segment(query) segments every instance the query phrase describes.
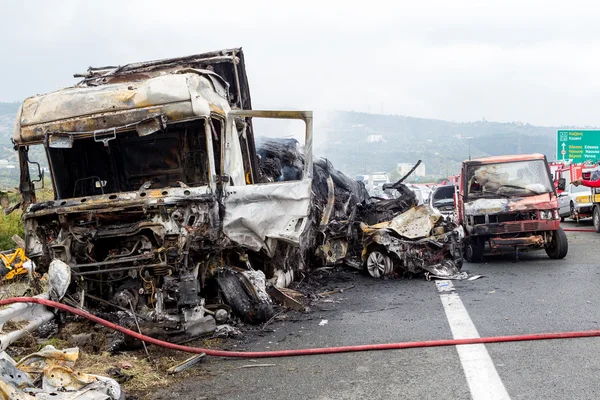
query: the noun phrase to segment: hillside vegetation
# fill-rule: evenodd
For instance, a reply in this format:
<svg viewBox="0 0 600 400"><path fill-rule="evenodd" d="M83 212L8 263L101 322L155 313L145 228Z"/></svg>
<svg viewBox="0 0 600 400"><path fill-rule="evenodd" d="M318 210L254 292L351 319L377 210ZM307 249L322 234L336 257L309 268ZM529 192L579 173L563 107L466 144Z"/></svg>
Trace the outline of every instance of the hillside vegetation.
<svg viewBox="0 0 600 400"><path fill-rule="evenodd" d="M521 123L500 123L484 121L461 123L392 115L381 115L352 112L334 112L315 134L315 150L317 155L329 158L335 166L351 176L379 171L389 171L395 168L398 163L413 163L421 159L425 165L428 174L439 176L458 174L461 161L469 158L469 145L472 158L491 155L534 153L544 153L550 161L555 159L556 133L558 127L542 127ZM369 136L383 141L369 142Z"/></svg>

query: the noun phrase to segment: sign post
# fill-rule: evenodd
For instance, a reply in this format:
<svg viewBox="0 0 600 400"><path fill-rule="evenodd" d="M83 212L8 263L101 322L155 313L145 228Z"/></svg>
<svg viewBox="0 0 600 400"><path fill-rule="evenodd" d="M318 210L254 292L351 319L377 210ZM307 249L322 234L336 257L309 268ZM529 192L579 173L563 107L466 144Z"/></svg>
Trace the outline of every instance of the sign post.
<svg viewBox="0 0 600 400"><path fill-rule="evenodd" d="M600 160L600 130L557 130L557 160L563 161L570 160L574 163L582 163L586 161L596 162Z"/></svg>

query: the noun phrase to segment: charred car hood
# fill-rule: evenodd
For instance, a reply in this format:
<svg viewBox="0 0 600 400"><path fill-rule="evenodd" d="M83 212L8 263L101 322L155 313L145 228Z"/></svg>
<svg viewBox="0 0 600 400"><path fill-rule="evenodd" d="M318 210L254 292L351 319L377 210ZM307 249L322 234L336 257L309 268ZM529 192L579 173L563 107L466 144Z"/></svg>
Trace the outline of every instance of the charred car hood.
<svg viewBox="0 0 600 400"><path fill-rule="evenodd" d="M414 207L403 213L397 216L390 221L385 222L370 226L364 231L383 229L391 229L401 236L410 239L415 239L427 237L431 234L432 229L442 216L440 212L428 205L423 205Z"/></svg>
<svg viewBox="0 0 600 400"><path fill-rule="evenodd" d="M523 197L503 198L486 198L465 202L464 209L466 215L479 215L503 213L530 210L543 210L557 208L558 204L555 196L551 193L545 193L543 194Z"/></svg>

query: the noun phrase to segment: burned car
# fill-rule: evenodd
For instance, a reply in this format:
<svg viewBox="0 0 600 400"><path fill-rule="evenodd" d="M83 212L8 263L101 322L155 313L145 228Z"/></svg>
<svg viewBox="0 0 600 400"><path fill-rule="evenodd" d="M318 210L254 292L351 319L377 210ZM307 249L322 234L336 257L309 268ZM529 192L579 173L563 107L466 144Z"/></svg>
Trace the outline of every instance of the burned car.
<svg viewBox="0 0 600 400"><path fill-rule="evenodd" d="M308 225L312 168L312 112L291 111L252 111L242 49L233 49L187 57L100 68L90 68L75 86L26 99L18 114L13 137L19 155L21 174L20 190L23 198L26 254L43 272L54 259L67 264L72 272L69 298L80 305L105 304L129 310L157 323L161 331L186 336L199 331L192 326L206 320L210 303L228 304L239 317L250 322L263 321L273 316L269 298L265 292L265 280L303 268L300 244ZM294 179L263 183L259 173L252 120L258 118L294 119L304 123L304 161L302 170ZM54 200L37 202L36 191L45 180L35 154L46 154L54 193Z"/></svg>
<svg viewBox="0 0 600 400"><path fill-rule="evenodd" d="M418 205L418 201L410 189L398 182L394 185L400 194L399 199L404 199L403 208L392 218L370 226L362 222L363 246L362 257L367 271L370 275L376 278L391 274L396 270L412 274L423 273L428 277L453 279L461 277L460 270L463 264L462 249L462 243L464 236L464 231L452 221L447 219L437 210L428 204Z"/></svg>

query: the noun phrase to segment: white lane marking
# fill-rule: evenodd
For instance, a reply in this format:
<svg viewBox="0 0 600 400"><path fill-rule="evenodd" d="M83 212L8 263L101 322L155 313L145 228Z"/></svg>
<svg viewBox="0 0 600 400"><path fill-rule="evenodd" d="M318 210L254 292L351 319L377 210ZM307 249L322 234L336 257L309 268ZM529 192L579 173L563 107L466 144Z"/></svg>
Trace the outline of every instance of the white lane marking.
<svg viewBox="0 0 600 400"><path fill-rule="evenodd" d="M504 385L499 376L491 358L484 344L474 344L472 345L460 345L456 347L467 381L473 400L511 400ZM448 280L435 281L454 339L479 338L479 334L458 294L454 290L452 282Z"/></svg>

